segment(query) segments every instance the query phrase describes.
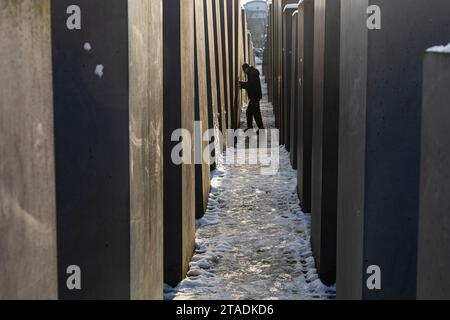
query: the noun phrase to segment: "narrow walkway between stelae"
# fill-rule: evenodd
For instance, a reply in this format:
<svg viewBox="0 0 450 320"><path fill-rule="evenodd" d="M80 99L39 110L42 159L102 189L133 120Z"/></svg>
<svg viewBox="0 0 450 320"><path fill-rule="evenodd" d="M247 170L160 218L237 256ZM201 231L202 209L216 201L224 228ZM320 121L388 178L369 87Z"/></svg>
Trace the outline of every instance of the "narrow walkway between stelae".
<svg viewBox="0 0 450 320"><path fill-rule="evenodd" d="M204 218L197 222L196 245L196 252L192 260L187 278L175 289L165 287L165 299L186 300L259 300L280 299L284 300L335 299L335 288L325 287L318 278L310 244L310 216L305 214L301 210L296 192L297 176L290 164L288 152L281 146L280 151L280 167L278 173L272 176L260 175L261 165L229 165L219 164L212 181L212 189L207 212ZM265 123L268 128L274 128L274 119L272 107L267 100L267 88L262 78L265 94L261 105Z"/></svg>

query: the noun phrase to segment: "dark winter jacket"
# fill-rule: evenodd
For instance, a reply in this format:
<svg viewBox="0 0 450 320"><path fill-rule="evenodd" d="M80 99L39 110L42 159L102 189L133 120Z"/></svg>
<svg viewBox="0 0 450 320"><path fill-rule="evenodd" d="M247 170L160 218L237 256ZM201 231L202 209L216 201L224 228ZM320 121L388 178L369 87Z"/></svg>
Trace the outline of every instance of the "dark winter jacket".
<svg viewBox="0 0 450 320"><path fill-rule="evenodd" d="M258 70L251 66L247 74L248 80L248 82L241 82L241 88L246 90L248 95L249 99L254 101L258 101L262 99L262 92L260 78L260 74Z"/></svg>

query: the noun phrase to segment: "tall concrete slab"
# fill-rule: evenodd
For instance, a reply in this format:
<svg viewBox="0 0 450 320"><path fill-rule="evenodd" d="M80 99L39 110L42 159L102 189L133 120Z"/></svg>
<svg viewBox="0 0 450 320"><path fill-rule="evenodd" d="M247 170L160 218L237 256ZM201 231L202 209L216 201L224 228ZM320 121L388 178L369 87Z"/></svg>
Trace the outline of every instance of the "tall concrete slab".
<svg viewBox="0 0 450 320"><path fill-rule="evenodd" d="M206 54L206 46L204 20L205 15L204 10L204 0L195 0L195 78L196 76L195 85L195 120L202 123L201 130L195 133L197 135L195 141L203 141L200 145L195 144L196 172L196 218L201 218L206 211L208 203L208 199L211 186L210 179L210 167L208 163L203 160L203 151L209 149L209 143L203 140L203 133L209 129L208 106L208 97L207 93L208 87L207 81Z"/></svg>
<svg viewBox="0 0 450 320"><path fill-rule="evenodd" d="M248 57L248 62L249 64L254 66L254 65L252 57L252 38L250 33L248 30L248 24L246 19L246 25L247 41L246 46L247 44L247 49L246 49ZM246 14L246 11L243 12Z"/></svg>
<svg viewBox="0 0 450 320"><path fill-rule="evenodd" d="M29 299L57 299L56 223L53 124L50 10L50 0L45 0L37 2L32 0L18 1L0 0L0 152L1 156L0 177L0 300Z"/></svg>
<svg viewBox="0 0 450 320"><path fill-rule="evenodd" d="M90 1L52 1L52 10L55 130L56 189L57 200L59 292L61 299L130 299L130 172L128 62L128 19L127 1L117 1L110 5L99 5ZM73 264L81 268L82 290L70 290L66 284L68 276L65 271ZM67 28L67 7L77 5L82 13L80 30ZM84 47L88 43L95 50L86 51ZM115 33L106 32L114 26Z"/></svg>
<svg viewBox="0 0 450 320"><path fill-rule="evenodd" d="M236 0L227 0L226 5L227 3L228 28L229 57L229 72L230 94L230 111L229 118L230 124L229 128L235 129L236 118L235 120L236 99L235 101L236 95L237 85L236 71L235 46L235 20L234 8L236 4Z"/></svg>
<svg viewBox="0 0 450 320"><path fill-rule="evenodd" d="M294 169L298 168L297 152L298 142L297 144L299 126L297 122L298 116L298 108L300 93L299 68L303 52L300 48L300 41L304 41L302 39L303 34L299 31L300 16L301 7L300 7L293 13L292 20L292 44L291 69L292 69L291 76L291 101L289 114L290 114L289 122L290 158L291 165Z"/></svg>
<svg viewBox="0 0 450 320"><path fill-rule="evenodd" d="M218 138L220 125L219 124L219 94L220 96L217 73L218 75L216 56L215 27L213 14L215 9L215 6L211 0L204 0L204 8L205 16L204 20L205 24L206 46L206 53L208 93L208 105L209 129L214 129L214 136L215 150L211 151L214 157L218 149L220 150ZM211 165L211 170L216 169L216 162Z"/></svg>
<svg viewBox="0 0 450 320"><path fill-rule="evenodd" d="M128 0L129 78L130 156L130 264L130 285L131 299L136 300L162 299L163 265L163 108L163 66L162 1Z"/></svg>
<svg viewBox="0 0 450 320"><path fill-rule="evenodd" d="M224 75L223 73L225 92L225 111L226 127L227 129L231 128L231 112L232 98L232 94L231 90L232 84L230 80L230 53L229 32L229 28L230 20L228 14L228 4L229 0L223 0L218 2L220 9L221 24L222 42L222 47L224 51L223 60L223 65Z"/></svg>
<svg viewBox="0 0 450 320"><path fill-rule="evenodd" d="M341 70L347 70L341 74L340 111L338 223L337 279L338 297L342 299L414 299L416 295L418 213L419 209L419 183L422 62L425 49L437 43L447 43L450 25L447 13L450 8L450 2L443 0L431 0L426 3L418 0L379 1L361 1L341 0ZM370 266L378 266L382 273L382 289L372 291L366 286L367 272ZM381 13L381 30L373 29L373 21L369 21L368 6L377 5Z"/></svg>
<svg viewBox="0 0 450 320"><path fill-rule="evenodd" d="M249 60L247 47L248 39L246 28L246 17L245 10L240 5L239 14L239 24L238 28L240 36L239 39L239 55L238 57L240 62L238 66L239 68L239 79L243 79L248 80L247 76L242 68L243 64L248 63ZM248 96L246 90L240 90L240 101L238 111L238 119L241 119L242 110L242 106L247 105L249 101ZM242 127L240 121L238 123L238 127Z"/></svg>
<svg viewBox="0 0 450 320"><path fill-rule="evenodd" d="M246 62L245 55L246 57L245 46L245 39L246 35L245 26L246 22L244 18L245 14L245 10L242 9L239 1L236 7L237 21L237 27L236 31L237 37L237 56L236 58L238 62L237 65L237 73L238 77L236 83L236 84L243 79L246 80L247 76L242 68L242 67ZM247 90L238 90L238 99L236 109L236 128L241 128L241 118L242 106L248 103Z"/></svg>
<svg viewBox="0 0 450 320"><path fill-rule="evenodd" d="M283 124L284 122L283 140L287 150L290 151L290 122L292 98L295 94L292 90L292 81L294 70L295 70L292 65L293 49L294 44L292 35L293 31L293 14L298 8L298 4L293 4L291 5L286 5L283 12L283 99L284 115Z"/></svg>
<svg viewBox="0 0 450 320"><path fill-rule="evenodd" d="M254 51L254 45L252 36L249 30L248 20L247 22L247 33L249 41L248 42L249 61L249 64L256 67L256 63Z"/></svg>
<svg viewBox="0 0 450 320"><path fill-rule="evenodd" d="M299 32L302 38L300 52L302 52L300 59L299 70L299 81L301 86L298 105L298 118L297 122L299 127L298 131L297 148L298 174L298 190L301 206L304 212L311 212L311 203L312 183L311 179L312 173L312 131L313 115L314 59L314 21L315 17L314 12L314 0L304 0L299 7Z"/></svg>
<svg viewBox="0 0 450 320"><path fill-rule="evenodd" d="M278 129L281 127L280 111L281 97L281 54L282 50L281 45L281 20L283 8L283 0L274 0L274 49L273 53L274 59L274 89L273 87L274 100L275 124Z"/></svg>
<svg viewBox="0 0 450 320"><path fill-rule="evenodd" d="M268 2L268 24L267 31L266 50L265 48L266 54L264 63L266 70L265 74L267 85L268 101L273 103L273 53L272 55L273 47L273 4Z"/></svg>
<svg viewBox="0 0 450 320"><path fill-rule="evenodd" d="M162 250L162 75L162 1L117 1L109 3L99 3L86 0L52 2L54 109L57 220L58 224L58 261L59 295L61 299L162 299ZM77 265L81 272L81 290L73 290L66 285L68 277L67 270ZM76 5L81 13L80 29L68 28L68 9Z"/></svg>
<svg viewBox="0 0 450 320"><path fill-rule="evenodd" d="M174 131L181 128L193 133L193 125L195 114L195 87L194 64L195 60L194 35L194 2L190 0L163 0L164 39L164 136L171 137ZM179 165L173 162L171 158L172 149L181 141L171 142L167 137L164 142L164 282L174 286L186 276L195 245L195 166L188 164ZM190 154L194 154L193 145Z"/></svg>
<svg viewBox="0 0 450 320"><path fill-rule="evenodd" d="M286 63L287 55L289 55L289 62L291 53L286 51L287 39L289 39L289 47L291 46L290 42L291 34L291 30L289 30L289 36L286 35L286 11L291 12L287 16L289 19L289 24L291 24L292 20L293 7L298 7L297 0L283 0L280 15L280 46L281 53L280 62L280 100L279 113L280 121L279 119L280 127L279 125L280 135L279 140L280 144L288 147L287 136L288 124L286 121L288 113L287 105L290 103L286 101L286 91L290 91L290 87L288 83L286 83Z"/></svg>
<svg viewBox="0 0 450 320"><path fill-rule="evenodd" d="M243 36L244 42L244 60L248 63L250 62L249 55L249 49L248 51L249 45L249 41L248 32L246 31L247 27L246 13L245 8L243 8L241 7L242 27Z"/></svg>
<svg viewBox="0 0 450 320"><path fill-rule="evenodd" d="M368 17L363 13L369 6L369 0L360 1L356 4L349 1L341 0L341 69L347 71L341 73L340 106L339 163L338 194L337 273L338 297L342 299L363 299L363 272L364 228L364 181L365 171L364 167L365 155L365 128L367 88L366 84L367 70L353 63L358 60L362 66L367 65L367 53L368 31L364 26ZM357 10L360 14L347 16L342 12L346 9ZM355 101L352 109L345 105L351 101ZM357 82L353 79L362 79L365 81ZM353 42L354 37L360 41Z"/></svg>
<svg viewBox="0 0 450 320"><path fill-rule="evenodd" d="M269 79L268 86L268 96L269 100L273 105L274 97L274 53L275 47L274 49L275 44L274 37L274 4L270 2L269 7L269 35L270 35L269 39L270 43L269 48L269 71L270 71L268 79Z"/></svg>
<svg viewBox="0 0 450 320"><path fill-rule="evenodd" d="M222 37L224 37L222 30L222 25L220 12L221 0L213 0L212 5L213 25L216 56L216 69L218 100L218 123L219 129L222 134L222 141L226 141L226 129L227 125L226 120L226 97L225 93L224 64L224 55L226 54L223 47Z"/></svg>
<svg viewBox="0 0 450 320"><path fill-rule="evenodd" d="M281 46L279 40L281 36L281 29L278 27L282 25L281 24L282 0L272 0L273 8L273 41L272 45L273 49L272 51L273 67L273 80L272 84L273 102L272 101L275 120L275 124L276 128L280 128L280 92L281 82L280 78L281 72L279 71L280 67L281 53Z"/></svg>
<svg viewBox="0 0 450 320"><path fill-rule="evenodd" d="M295 1L289 0L273 0L274 6L274 53L273 51L274 59L274 102L273 102L275 117L276 127L283 133L284 118L283 109L283 37L283 10L286 5ZM280 142L284 142L282 134L280 136Z"/></svg>
<svg viewBox="0 0 450 320"><path fill-rule="evenodd" d="M338 170L339 110L340 55L340 0L315 0L315 25L314 48L314 88L312 154L312 218L311 222L312 230L311 234L313 251L319 276L323 283L327 285L332 285L336 283L336 254Z"/></svg>
<svg viewBox="0 0 450 320"><path fill-rule="evenodd" d="M234 52L235 56L234 59L235 63L234 65L235 79L234 83L236 90L235 88L234 115L233 113L234 121L234 128L236 129L240 127L239 109L241 108L241 103L242 93L238 86L237 81L245 80L245 74L243 78L241 75L241 70L242 62L240 58L241 46L240 44L242 35L240 32L240 25L242 21L240 16L241 12L240 7L240 1L236 0L233 7L234 13Z"/></svg>
<svg viewBox="0 0 450 320"><path fill-rule="evenodd" d="M449 287L449 280L447 274L450 259L448 253L448 225L447 221L448 205L448 157L445 153L448 145L448 136L446 132L448 127L448 113L447 109L449 72L449 53L427 53L425 57L423 81L421 164L421 178L419 224L419 230L417 299L449 299L450 295Z"/></svg>
<svg viewBox="0 0 450 320"><path fill-rule="evenodd" d="M450 101L450 92L447 87L450 82L450 53L427 53L425 57L423 79L421 151L421 177L419 223L418 259L417 276L417 299L450 300L450 278L448 272L450 268L450 254L448 247L450 240L450 226L448 216L450 205L450 165L450 156L448 147L450 143L450 111L448 107L448 101Z"/></svg>

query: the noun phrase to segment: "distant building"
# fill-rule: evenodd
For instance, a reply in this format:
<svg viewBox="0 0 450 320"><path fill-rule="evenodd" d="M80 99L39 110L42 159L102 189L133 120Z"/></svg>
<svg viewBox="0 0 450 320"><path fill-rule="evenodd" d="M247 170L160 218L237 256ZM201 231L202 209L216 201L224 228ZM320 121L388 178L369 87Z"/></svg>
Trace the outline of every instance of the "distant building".
<svg viewBox="0 0 450 320"><path fill-rule="evenodd" d="M264 48L264 41L266 33L267 22L268 12L268 3L264 0L254 0L247 2L244 6L246 12L248 27L252 36L253 43L255 48Z"/></svg>

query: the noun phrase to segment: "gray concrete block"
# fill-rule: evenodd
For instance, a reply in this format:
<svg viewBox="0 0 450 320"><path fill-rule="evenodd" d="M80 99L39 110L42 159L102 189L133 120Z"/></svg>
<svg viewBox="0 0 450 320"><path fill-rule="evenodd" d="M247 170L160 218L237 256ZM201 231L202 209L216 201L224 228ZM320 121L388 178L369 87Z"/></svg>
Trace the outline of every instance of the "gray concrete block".
<svg viewBox="0 0 450 320"><path fill-rule="evenodd" d="M448 105L450 98L449 84L450 80L450 53L427 53L424 62L422 111L421 176L419 226L417 285L417 299L450 300L450 252L448 247L450 242L450 224L448 218L450 206L450 156L449 152L450 138L449 130L450 126L450 112Z"/></svg>
<svg viewBox="0 0 450 320"><path fill-rule="evenodd" d="M229 76L230 92L229 121L229 128L235 128L236 120L235 116L236 104L236 96L238 87L236 83L237 79L236 67L235 40L235 22L234 7L237 1L233 0L226 0L226 8L228 19L228 31L227 29L228 39Z"/></svg>
<svg viewBox="0 0 450 320"><path fill-rule="evenodd" d="M233 62L232 67L233 76L232 78L233 92L233 96L232 121L232 128L235 129L239 128L240 119L238 119L238 110L240 107L239 102L239 98L241 93L238 84L240 71L239 60L239 47L238 43L239 35L239 20L240 4L239 0L230 0L229 11L232 18L231 28L232 40L232 58Z"/></svg>
<svg viewBox="0 0 450 320"><path fill-rule="evenodd" d="M359 1L341 0L341 70L345 70L341 75L340 112L338 224L337 279L338 297L342 299L352 298L377 299L410 299L416 297L417 243L419 197L420 113L423 51L436 43L447 43L450 30L450 22L447 14L450 8L450 3L445 0L430 0L425 4L419 0L396 0ZM382 290L369 290L366 285L368 267L373 265L380 266L382 274ZM367 10L369 5L377 5L381 10L381 30L368 30L367 25Z"/></svg>
<svg viewBox="0 0 450 320"><path fill-rule="evenodd" d="M241 15L241 25L242 27L240 31L242 33L243 45L243 51L244 61L247 63L249 63L248 37L248 33L246 31L246 13L245 8L241 7L240 11Z"/></svg>
<svg viewBox="0 0 450 320"><path fill-rule="evenodd" d="M117 1L109 5L99 5L89 1L52 1L52 8L55 124L55 145L58 230L58 251L59 291L61 299L130 299L130 227L129 188L130 178L129 145L128 70L128 30L127 1ZM66 269L72 265L80 266L82 276L82 290L69 290L66 285L67 278ZM67 9L72 4L78 5L82 11L81 30L70 30L66 27ZM94 72L100 64L105 67L103 76ZM88 41L96 50L86 51L84 45ZM116 32L109 32L113 27Z"/></svg>
<svg viewBox="0 0 450 320"><path fill-rule="evenodd" d="M274 60L274 74L273 91L274 95L273 104L273 109L274 111L276 128L280 129L282 125L282 112L281 108L282 102L282 12L284 7L283 5L286 0L273 0L274 9L273 13L274 15L274 40L273 44L274 48L273 52Z"/></svg>
<svg viewBox="0 0 450 320"><path fill-rule="evenodd" d="M279 31L281 56L280 61L280 90L279 121L280 139L279 143L288 147L288 130L290 123L288 123L288 112L291 110L287 108L290 104L290 96L286 96L286 91L290 91L290 84L288 83L290 77L287 76L286 63L290 64L291 50L287 50L286 52L287 46L291 49L291 34L292 14L296 9L298 0L282 0L282 7L280 13L280 29ZM289 32L286 28L286 23L289 23ZM289 5L294 5L296 8L289 8ZM286 19L288 16L288 22Z"/></svg>
<svg viewBox="0 0 450 320"><path fill-rule="evenodd" d="M162 140L162 1L117 1L101 4L87 0L71 1L58 1L52 2L53 64L54 86L56 182L58 233L58 255L59 293L61 299L162 299L162 294ZM69 30L66 25L67 9L71 5L79 5L82 17L80 30ZM71 264L81 268L81 290L70 290L66 285L67 277L66 270Z"/></svg>
<svg viewBox="0 0 450 320"><path fill-rule="evenodd" d="M0 179L0 299L57 299L56 225L53 123L50 11L50 0L37 1L31 0L18 1L0 0L0 152L1 156Z"/></svg>
<svg viewBox="0 0 450 320"><path fill-rule="evenodd" d="M226 70L225 61L225 56L227 55L224 44L223 39L227 35L223 33L222 24L221 8L223 5L222 0L213 0L212 13L213 13L214 33L216 57L216 68L218 100L218 122L219 128L222 133L222 141L226 141L227 115L226 106L227 102L225 74Z"/></svg>
<svg viewBox="0 0 450 320"><path fill-rule="evenodd" d="M161 169L163 165L162 153L163 143L163 83L162 0L128 0L128 7L129 87L130 141L130 160L132 167L130 174L130 240L131 244L130 261L130 282L131 299L136 300L162 299L163 262L163 173Z"/></svg>
<svg viewBox="0 0 450 320"><path fill-rule="evenodd" d="M195 115L194 57L194 0L183 1L179 0L163 0L163 7L164 33L163 31L164 48L164 137L170 137L175 130L182 128L192 132ZM178 143L166 138L164 142L164 280L171 285L175 285L186 276L195 245L195 165L176 165L171 158L171 151Z"/></svg>
<svg viewBox="0 0 450 320"><path fill-rule="evenodd" d="M294 6L286 6L283 13L283 96L283 101L284 117L283 121L284 125L282 134L283 136L283 140L287 150L290 151L290 133L291 109L292 99L295 94L292 90L292 80L295 70L292 65L294 44L292 35L294 27L293 24L293 14L298 8L297 4Z"/></svg>
<svg viewBox="0 0 450 320"><path fill-rule="evenodd" d="M267 85L268 101L273 103L273 4L268 2L267 33L267 37L265 47L265 56L264 58L265 74Z"/></svg>
<svg viewBox="0 0 450 320"><path fill-rule="evenodd" d="M320 279L327 285L333 285L336 281L336 252L338 173L339 111L340 56L340 0L315 0L315 25L314 48L314 91L312 153L312 231L311 235L313 251Z"/></svg>
<svg viewBox="0 0 450 320"><path fill-rule="evenodd" d="M209 164L203 161L203 151L209 147L209 143L203 140L203 133L209 129L208 104L208 97L207 92L208 88L207 81L206 54L205 26L204 19L205 15L204 10L204 0L195 0L195 88L195 120L202 122L202 129L197 133L196 141L204 141L200 146L195 145L196 150L195 157L201 161L201 165L196 160L196 192L195 196L196 202L196 218L201 218L206 211L208 203L208 199L211 186L210 181L210 168Z"/></svg>
<svg viewBox="0 0 450 320"><path fill-rule="evenodd" d="M231 19L228 15L228 0L217 1L220 8L221 28L222 36L222 47L224 51L223 60L224 77L225 95L225 111L226 127L227 129L231 128L231 118L232 96L232 83L230 80L231 75L230 72L230 63L231 65L230 56L231 51L230 46L229 26L231 23Z"/></svg>
<svg viewBox="0 0 450 320"><path fill-rule="evenodd" d="M292 96L291 98L289 126L290 152L290 161L293 168L296 169L298 168L297 152L298 126L297 122L298 116L298 106L300 89L299 74L300 54L300 42L298 26L299 20L299 10L293 15L292 26L292 57L291 66L292 70L291 77L291 92Z"/></svg>
<svg viewBox="0 0 450 320"><path fill-rule="evenodd" d="M208 125L208 129L219 129L219 95L220 95L218 82L218 73L216 61L216 53L213 10L213 3L209 0L204 0L204 24L205 32L206 54L206 65L207 87ZM211 171L216 169L216 163L211 163ZM215 155L216 151L215 150L211 153Z"/></svg>
<svg viewBox="0 0 450 320"><path fill-rule="evenodd" d="M304 0L299 7L299 17L298 30L301 38L299 50L300 54L299 73L300 89L298 105L298 115L297 122L298 128L297 150L298 172L298 190L301 206L304 212L311 212L311 199L312 143L313 104L314 52L314 0Z"/></svg>
<svg viewBox="0 0 450 320"><path fill-rule="evenodd" d="M239 0L236 0L234 5L235 13L235 49L236 59L235 57L236 65L236 78L237 76L236 87L239 80L245 80L246 76L241 66L245 63L245 54L244 50L245 44L245 34L243 30L243 22L241 3ZM241 128L241 107L245 104L246 100L246 91L237 88L235 102L236 102L235 115L236 121L235 128Z"/></svg>

